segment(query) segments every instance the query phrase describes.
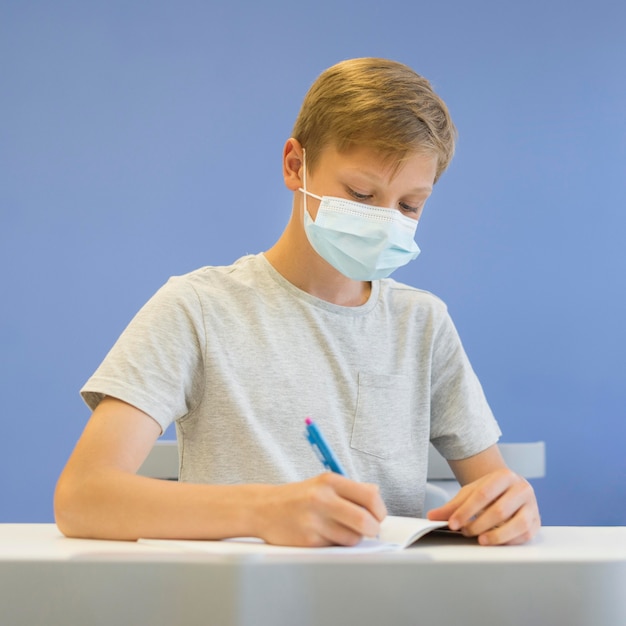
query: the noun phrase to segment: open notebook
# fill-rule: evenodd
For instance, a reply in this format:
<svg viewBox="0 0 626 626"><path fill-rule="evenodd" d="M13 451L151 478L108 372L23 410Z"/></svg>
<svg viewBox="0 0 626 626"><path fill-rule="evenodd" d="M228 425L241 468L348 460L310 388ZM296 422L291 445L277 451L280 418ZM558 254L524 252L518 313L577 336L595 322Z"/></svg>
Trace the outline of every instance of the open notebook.
<svg viewBox="0 0 626 626"><path fill-rule="evenodd" d="M447 527L447 522L432 521L425 519L394 516L387 516L381 525L381 533L377 539L363 539L359 544L350 547L336 546L317 548L291 547L270 545L257 538L237 538L218 541L202 540L138 539L140 543L161 547L165 549L179 551L202 552L225 555L234 554L274 554L278 555L332 553L344 553L348 554L391 551L398 551L406 548L431 531Z"/></svg>

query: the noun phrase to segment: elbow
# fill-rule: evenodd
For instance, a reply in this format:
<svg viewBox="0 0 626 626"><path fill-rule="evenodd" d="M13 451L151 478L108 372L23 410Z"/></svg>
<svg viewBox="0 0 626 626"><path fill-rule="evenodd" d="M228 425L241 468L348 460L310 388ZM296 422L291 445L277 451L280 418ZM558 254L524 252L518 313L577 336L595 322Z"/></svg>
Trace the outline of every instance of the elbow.
<svg viewBox="0 0 626 626"><path fill-rule="evenodd" d="M84 477L72 472L64 472L58 480L54 493L53 508L56 525L62 534L70 538L124 540L136 540L139 535L128 529L128 516L121 514L121 506L119 492L110 485L115 482L110 471L87 471Z"/></svg>
<svg viewBox="0 0 626 626"><path fill-rule="evenodd" d="M76 513L75 496L72 495L72 490L62 476L57 483L54 494L53 505L54 517L56 525L63 534L68 537L77 537L80 535L78 527L76 523Z"/></svg>
<svg viewBox="0 0 626 626"><path fill-rule="evenodd" d="M87 489L85 485L79 486L69 476L63 475L59 478L54 492L53 507L55 523L60 531L66 536L72 538L97 538L93 531L89 526L89 505L84 496Z"/></svg>

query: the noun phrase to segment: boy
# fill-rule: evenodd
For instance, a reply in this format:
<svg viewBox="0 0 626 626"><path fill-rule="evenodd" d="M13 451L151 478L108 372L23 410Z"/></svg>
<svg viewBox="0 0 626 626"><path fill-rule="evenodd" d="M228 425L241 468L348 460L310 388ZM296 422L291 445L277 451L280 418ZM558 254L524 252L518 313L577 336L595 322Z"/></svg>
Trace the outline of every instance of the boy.
<svg viewBox="0 0 626 626"><path fill-rule="evenodd" d="M506 468L496 445L500 433L444 305L436 297L386 278L393 270L418 256L414 230L433 186L447 166L454 151L455 130L446 107L427 82L408 67L391 61L366 58L342 62L323 73L309 90L283 155L283 181L293 193L292 216L277 243L264 254L247 256L228 267L207 267L169 281L136 316L81 393L94 412L59 480L54 500L58 527L68 536L131 539L142 537L215 538L254 536L282 545L352 545L365 536L375 536L386 513L422 516L429 439L446 457L463 488L448 504L428 513L486 544L522 543L532 537L541 524L533 490L527 482ZM135 475L156 439L175 420L180 454L180 482L161 481ZM302 435L306 416L316 419L350 476L320 472L319 462Z"/></svg>

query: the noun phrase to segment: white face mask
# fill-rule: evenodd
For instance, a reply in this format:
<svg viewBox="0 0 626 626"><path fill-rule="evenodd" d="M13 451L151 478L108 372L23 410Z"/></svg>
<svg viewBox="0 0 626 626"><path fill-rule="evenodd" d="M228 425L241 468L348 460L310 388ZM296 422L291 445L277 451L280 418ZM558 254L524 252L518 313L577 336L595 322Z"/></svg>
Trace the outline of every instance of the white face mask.
<svg viewBox="0 0 626 626"><path fill-rule="evenodd" d="M418 221L404 215L395 209L370 206L355 201L329 196L320 197L306 190L306 167L303 162L304 170L303 182L305 187L299 189L304 195L304 227L308 240L316 252L342 274L354 280L368 281L387 277L395 270L417 257L421 251L414 240ZM308 213L306 200L307 195L321 200L315 220Z"/></svg>

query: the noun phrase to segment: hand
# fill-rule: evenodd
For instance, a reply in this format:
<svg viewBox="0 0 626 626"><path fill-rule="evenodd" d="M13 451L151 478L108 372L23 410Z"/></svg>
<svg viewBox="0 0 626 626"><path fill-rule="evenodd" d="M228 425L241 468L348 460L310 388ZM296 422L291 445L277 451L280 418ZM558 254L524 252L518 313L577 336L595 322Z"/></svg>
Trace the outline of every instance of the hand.
<svg viewBox="0 0 626 626"><path fill-rule="evenodd" d="M500 469L489 473L463 487L456 496L443 506L428 512L427 517L432 520L447 520L450 530L461 530L465 536L476 536L481 545L512 545L524 543L532 538L537 532L541 525L537 502L532 487L525 479L508 469Z"/></svg>
<svg viewBox="0 0 626 626"><path fill-rule="evenodd" d="M260 499L253 507L258 517L258 536L271 544L316 547L335 545L354 545L364 537L374 537L380 532L380 523L386 515L386 509L376 485L356 482L336 473L327 472L306 481L276 486L269 486L259 493Z"/></svg>

